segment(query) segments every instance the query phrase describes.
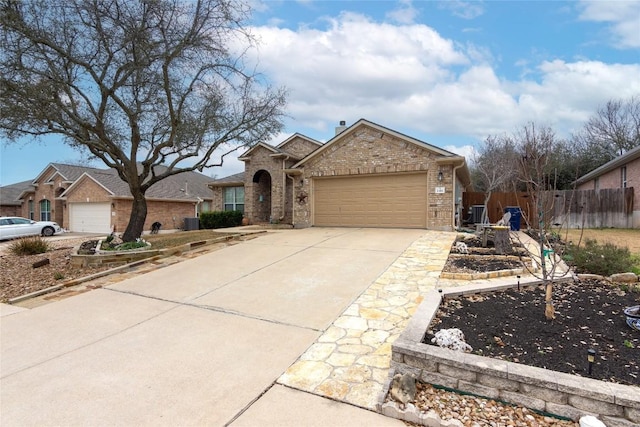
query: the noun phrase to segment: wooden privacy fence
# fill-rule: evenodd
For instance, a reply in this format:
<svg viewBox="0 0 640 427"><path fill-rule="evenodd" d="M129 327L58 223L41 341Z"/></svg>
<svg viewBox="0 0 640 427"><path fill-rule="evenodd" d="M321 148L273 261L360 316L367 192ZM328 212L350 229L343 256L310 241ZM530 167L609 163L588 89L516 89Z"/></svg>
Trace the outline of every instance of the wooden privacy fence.
<svg viewBox="0 0 640 427"><path fill-rule="evenodd" d="M634 193L633 188L617 188L613 189L589 190L568 190L543 192L540 203L545 213L545 221L571 228L631 228L633 224L632 218L634 203ZM487 208L490 223L496 223L503 215L506 207L520 207L522 214L521 226L525 228L537 221L535 205L539 204L529 194L521 192L512 192L508 193L492 193ZM463 197L464 220L473 219L479 222L477 212L481 212L481 207L484 202L485 194L478 192L464 192Z"/></svg>

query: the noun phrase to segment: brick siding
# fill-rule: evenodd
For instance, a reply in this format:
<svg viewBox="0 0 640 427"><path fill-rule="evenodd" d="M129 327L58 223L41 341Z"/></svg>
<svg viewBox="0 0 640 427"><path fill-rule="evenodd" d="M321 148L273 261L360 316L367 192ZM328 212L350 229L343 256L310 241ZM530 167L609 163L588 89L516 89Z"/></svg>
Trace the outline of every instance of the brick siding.
<svg viewBox="0 0 640 427"><path fill-rule="evenodd" d="M322 152L301 167L302 175L285 177L282 168L291 168L296 161L288 159L283 162L283 157L273 157L274 152L263 147L257 147L250 153L250 159L245 162L245 216L252 224L271 220L292 223L297 227L307 227L312 225L312 181L314 177L367 175L410 172L426 172L428 181L427 229L451 230L453 220L453 164L435 164L440 156L420 146L370 126L362 125L342 135ZM303 138L294 138L280 148L293 155L302 158L318 149L318 145ZM213 187L213 205L215 209L223 209L223 187ZM271 179L270 188L264 188L266 180L263 176L260 182L252 182L259 171L266 171ZM445 187L445 193L435 193L435 187ZM440 171L444 174L442 181L436 180ZM286 193L283 201L283 188Z"/></svg>
<svg viewBox="0 0 640 427"><path fill-rule="evenodd" d="M191 218L196 216L196 202L162 201L147 200L147 215L144 226L144 231L149 232L153 223L157 221L162 224L161 230L178 229L183 227L184 218ZM113 204L114 204L113 211L116 215L112 217L112 227L115 226L115 230L118 234L124 232L129 222L132 205L132 200L128 199L114 199Z"/></svg>
<svg viewBox="0 0 640 427"><path fill-rule="evenodd" d="M302 180L298 179L295 191L296 200L301 193L311 194L311 181L314 177L333 176L349 176L390 173L427 171L429 188L427 216L427 229L451 229L453 214L453 198L452 165L437 166L435 162L437 155L417 145L368 126L361 126L342 135L340 140L336 141L321 153L304 164L304 174ZM311 202L302 203L296 202L294 219L296 226L311 226ZM445 194L435 194L436 186L445 186ZM443 172L443 182L436 181L439 170Z"/></svg>

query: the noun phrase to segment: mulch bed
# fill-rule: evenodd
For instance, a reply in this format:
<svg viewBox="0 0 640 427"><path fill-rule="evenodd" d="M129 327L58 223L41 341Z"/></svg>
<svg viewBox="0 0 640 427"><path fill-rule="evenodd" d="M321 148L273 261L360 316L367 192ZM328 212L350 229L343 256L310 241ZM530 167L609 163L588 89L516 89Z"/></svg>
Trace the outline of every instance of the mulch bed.
<svg viewBox="0 0 640 427"><path fill-rule="evenodd" d="M506 270L523 268L523 263L518 260L512 260L508 259L504 256L496 256L498 255L488 256L484 255L482 256L471 256L449 257L443 269L444 272L463 272L467 273Z"/></svg>
<svg viewBox="0 0 640 427"><path fill-rule="evenodd" d="M430 345L434 333L441 329L457 328L463 331L467 343L473 347L473 353L581 376L588 376L587 350L591 348L597 350L596 359L592 369L592 378L623 384L640 385L640 332L633 330L627 326L622 312L624 308L640 304L640 285L614 285L597 280L554 284L555 321L546 321L544 314L544 289L539 287L505 291L447 299L441 306L423 341Z"/></svg>

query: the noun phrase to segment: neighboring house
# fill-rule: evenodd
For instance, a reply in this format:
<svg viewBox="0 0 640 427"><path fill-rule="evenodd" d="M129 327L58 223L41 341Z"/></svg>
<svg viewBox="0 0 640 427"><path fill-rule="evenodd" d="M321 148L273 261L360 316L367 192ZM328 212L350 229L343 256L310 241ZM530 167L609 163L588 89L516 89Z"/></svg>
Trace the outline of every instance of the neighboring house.
<svg viewBox="0 0 640 427"><path fill-rule="evenodd" d="M636 229L640 227L640 152L640 145L617 157L609 162L588 173L576 180L577 189L582 190L596 190L612 188L633 188L633 198L635 202L633 207L632 218L632 227Z"/></svg>
<svg viewBox="0 0 640 427"><path fill-rule="evenodd" d="M22 192L30 188L31 188L31 181L25 181L0 187L0 216L22 216L22 204L19 198Z"/></svg>
<svg viewBox="0 0 640 427"><path fill-rule="evenodd" d="M245 172L214 181L210 186L214 192L213 210L242 210L250 223L290 223L297 227L323 226L384 227L422 228L451 231L455 226L455 214L461 208L462 192L471 187L469 171L464 158L424 142L366 120L362 119L348 128L341 122L334 137L324 144L296 133L275 147L262 143L253 147L238 158L245 162Z"/></svg>
<svg viewBox="0 0 640 427"><path fill-rule="evenodd" d="M123 232L128 224L133 200L126 183L120 179L115 170L51 163L43 170L18 197L21 202L21 216L37 220L53 220L70 231L108 233L112 231ZM162 229L176 229L182 226L184 218L198 216L200 212L211 210L212 194L207 184L211 182L211 178L195 172L187 172L166 178L152 186L146 193L147 205L147 214L144 230L150 230L152 222L159 221L162 225Z"/></svg>

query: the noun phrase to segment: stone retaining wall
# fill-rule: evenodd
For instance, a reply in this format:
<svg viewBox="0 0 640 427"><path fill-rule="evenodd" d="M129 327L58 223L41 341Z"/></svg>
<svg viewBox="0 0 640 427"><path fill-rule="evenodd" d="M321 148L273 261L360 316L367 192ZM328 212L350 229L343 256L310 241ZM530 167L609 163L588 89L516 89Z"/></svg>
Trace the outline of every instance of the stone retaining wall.
<svg viewBox="0 0 640 427"><path fill-rule="evenodd" d="M77 249L71 257L71 264L75 267L82 267L100 265L117 266L155 257L164 257L183 253L194 249L198 247L238 238L241 234L229 235L207 240L193 242L171 248L146 250L124 251L120 252L116 251L99 251L98 253L90 255L81 255L77 254Z"/></svg>
<svg viewBox="0 0 640 427"><path fill-rule="evenodd" d="M421 343L427 328L436 313L442 298L510 288L514 285L499 286L472 286L440 292L432 291L421 304L405 330L392 346L392 367L395 372L409 373L424 382L514 404L576 420L583 415L596 415L609 427L630 427L640 425L640 387L620 385L476 355L459 352ZM539 285L537 281L526 286Z"/></svg>

